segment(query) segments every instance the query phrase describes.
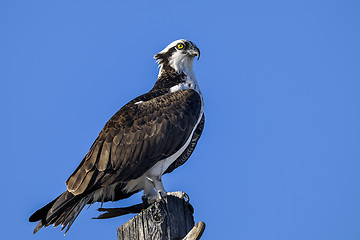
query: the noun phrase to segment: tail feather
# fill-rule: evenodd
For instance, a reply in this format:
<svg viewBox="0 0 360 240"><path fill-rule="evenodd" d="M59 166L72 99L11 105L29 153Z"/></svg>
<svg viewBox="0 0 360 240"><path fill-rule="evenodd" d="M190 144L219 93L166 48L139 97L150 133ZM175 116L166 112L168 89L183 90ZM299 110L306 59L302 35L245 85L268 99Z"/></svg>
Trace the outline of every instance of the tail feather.
<svg viewBox="0 0 360 240"><path fill-rule="evenodd" d="M81 211L91 198L91 196L86 196L88 197L83 198L75 205L74 206L73 210L69 211L67 215L65 217L64 215L64 220L62 224L63 227L62 227L61 231L66 228L65 233L66 234Z"/></svg>
<svg viewBox="0 0 360 240"><path fill-rule="evenodd" d="M60 196L56 198L56 199L49 203L45 206L42 208L38 210L29 217L29 222L36 222L42 219L44 215L46 216L48 212L52 207L55 202Z"/></svg>
<svg viewBox="0 0 360 240"><path fill-rule="evenodd" d="M106 212L93 219L105 219L117 217L132 213L140 213L140 211L147 208L150 204L146 202L142 202L144 203L137 204L132 206L120 208L99 208L98 211L101 212Z"/></svg>
<svg viewBox="0 0 360 240"><path fill-rule="evenodd" d="M81 211L84 207L89 201L92 196L82 196L80 195L76 196L66 190L65 192L51 202L42 208L36 211L29 219L30 222L40 221L34 229L34 233L38 232L42 227L46 227L52 224L55 226L62 225L62 230L66 228L65 233L69 230L71 226Z"/></svg>

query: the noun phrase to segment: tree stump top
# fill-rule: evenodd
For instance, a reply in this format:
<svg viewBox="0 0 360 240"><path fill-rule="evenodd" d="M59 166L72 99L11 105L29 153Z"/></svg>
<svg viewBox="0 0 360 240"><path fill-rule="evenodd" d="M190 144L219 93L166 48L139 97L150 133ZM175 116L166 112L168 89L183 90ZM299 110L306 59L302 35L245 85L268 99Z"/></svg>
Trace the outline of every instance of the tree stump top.
<svg viewBox="0 0 360 240"><path fill-rule="evenodd" d="M118 240L149 240L147 239L156 240L182 240L187 234L194 227L193 208L190 204L183 199L171 196L167 196L161 202L156 202L121 226L117 230Z"/></svg>

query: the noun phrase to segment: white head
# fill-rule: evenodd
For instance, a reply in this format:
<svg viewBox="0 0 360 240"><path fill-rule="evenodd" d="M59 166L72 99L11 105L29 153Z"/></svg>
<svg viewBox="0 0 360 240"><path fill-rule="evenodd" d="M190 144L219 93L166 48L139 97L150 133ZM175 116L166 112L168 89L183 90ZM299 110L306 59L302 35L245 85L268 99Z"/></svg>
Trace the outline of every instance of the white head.
<svg viewBox="0 0 360 240"><path fill-rule="evenodd" d="M180 39L175 41L171 43L163 50L153 57L158 61L158 63L160 66L159 77L162 71L168 67L172 68L178 73L191 71L192 73L193 60L196 55L199 60L200 54L200 50L190 41L184 39Z"/></svg>

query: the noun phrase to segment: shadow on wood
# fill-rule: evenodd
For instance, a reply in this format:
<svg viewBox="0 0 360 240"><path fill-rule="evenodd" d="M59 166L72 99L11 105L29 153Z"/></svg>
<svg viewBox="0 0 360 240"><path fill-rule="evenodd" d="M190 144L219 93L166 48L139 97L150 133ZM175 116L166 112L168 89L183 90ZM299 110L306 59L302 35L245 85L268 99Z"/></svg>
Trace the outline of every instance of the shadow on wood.
<svg viewBox="0 0 360 240"><path fill-rule="evenodd" d="M118 240L131 240L135 239L144 240L179 240L183 239L190 240L196 240L200 238L205 228L205 223L199 222L194 228L194 221L193 214L194 210L192 206L184 200L173 196L167 196L162 201L154 203L124 224L117 229Z"/></svg>

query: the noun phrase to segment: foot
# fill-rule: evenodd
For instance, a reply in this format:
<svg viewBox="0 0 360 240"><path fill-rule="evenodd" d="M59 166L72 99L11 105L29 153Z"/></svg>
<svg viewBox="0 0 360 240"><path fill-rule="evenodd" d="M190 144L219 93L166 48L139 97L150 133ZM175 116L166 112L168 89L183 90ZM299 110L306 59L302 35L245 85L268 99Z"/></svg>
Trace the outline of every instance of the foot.
<svg viewBox="0 0 360 240"><path fill-rule="evenodd" d="M151 205L152 204L156 202L164 201L164 197L168 196L166 191L160 191L162 190L158 191L157 191L155 195L143 195L142 198L143 202L145 202Z"/></svg>
<svg viewBox="0 0 360 240"><path fill-rule="evenodd" d="M183 199L188 203L189 203L189 199L190 200L188 195L185 192L181 191L177 191L175 192L167 192L167 196L173 196L178 198Z"/></svg>

